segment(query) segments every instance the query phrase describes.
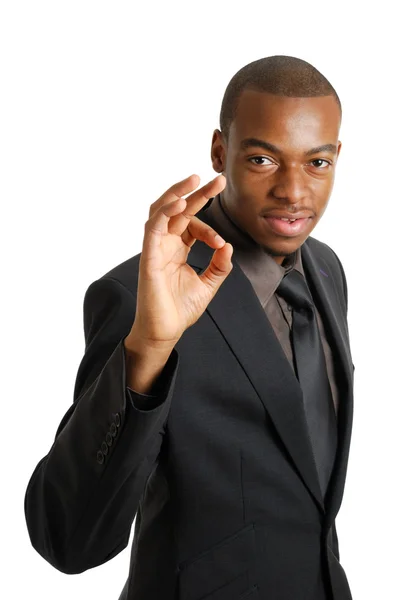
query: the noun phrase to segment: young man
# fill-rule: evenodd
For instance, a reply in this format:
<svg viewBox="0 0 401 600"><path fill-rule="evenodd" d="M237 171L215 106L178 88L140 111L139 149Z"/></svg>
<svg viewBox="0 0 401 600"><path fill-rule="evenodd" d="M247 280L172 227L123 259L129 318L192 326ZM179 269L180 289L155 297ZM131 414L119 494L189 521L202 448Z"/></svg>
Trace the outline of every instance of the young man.
<svg viewBox="0 0 401 600"><path fill-rule="evenodd" d="M340 562L334 521L342 500L351 435L353 375L347 324L347 287L343 267L333 250L310 235L328 205L341 144L338 139L341 117L341 103L329 82L312 65L293 57L275 56L254 61L240 70L231 80L223 97L220 130L214 130L211 153L213 169L221 175L198 190L199 178L194 175L172 186L150 208L141 254L129 259L89 285L84 302L85 353L77 374L73 403L59 426L53 446L34 471L26 493L26 517L32 544L46 560L64 573L79 573L108 561L127 546L133 521L136 516L130 571L120 600L347 600L352 597Z"/></svg>

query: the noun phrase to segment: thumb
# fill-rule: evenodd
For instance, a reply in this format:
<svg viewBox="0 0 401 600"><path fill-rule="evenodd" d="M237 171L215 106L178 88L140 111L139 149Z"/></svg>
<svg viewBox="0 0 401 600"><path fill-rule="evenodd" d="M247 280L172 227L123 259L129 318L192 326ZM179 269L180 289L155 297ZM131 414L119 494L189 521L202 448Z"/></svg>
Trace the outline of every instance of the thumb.
<svg viewBox="0 0 401 600"><path fill-rule="evenodd" d="M227 242L223 247L215 250L211 260L207 268L199 277L202 282L207 286L214 295L223 282L231 271L233 266L231 259L233 252L233 246Z"/></svg>

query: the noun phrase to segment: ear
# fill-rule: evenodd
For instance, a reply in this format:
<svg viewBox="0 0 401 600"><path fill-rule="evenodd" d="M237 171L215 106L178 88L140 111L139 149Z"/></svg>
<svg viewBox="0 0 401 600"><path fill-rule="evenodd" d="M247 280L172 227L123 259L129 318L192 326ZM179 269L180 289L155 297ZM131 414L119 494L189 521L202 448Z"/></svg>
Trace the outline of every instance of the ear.
<svg viewBox="0 0 401 600"><path fill-rule="evenodd" d="M212 136L211 155L212 166L215 172L225 174L226 160L226 146L221 130L215 129Z"/></svg>
<svg viewBox="0 0 401 600"><path fill-rule="evenodd" d="M337 155L337 159L338 157L339 156L342 145L341 141L338 142Z"/></svg>

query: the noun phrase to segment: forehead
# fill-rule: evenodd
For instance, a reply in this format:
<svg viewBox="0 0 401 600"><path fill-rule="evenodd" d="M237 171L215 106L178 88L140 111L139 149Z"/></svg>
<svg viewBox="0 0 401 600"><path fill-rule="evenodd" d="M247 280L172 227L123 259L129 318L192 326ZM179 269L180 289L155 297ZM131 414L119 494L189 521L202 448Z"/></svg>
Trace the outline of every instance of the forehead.
<svg viewBox="0 0 401 600"><path fill-rule="evenodd" d="M269 93L250 90L246 90L240 95L234 119L230 127L229 140L239 144L245 137L256 137L273 143L282 144L291 140L306 143L308 138L311 144L337 142L340 124L340 110L334 96L328 96L305 98L277 96Z"/></svg>

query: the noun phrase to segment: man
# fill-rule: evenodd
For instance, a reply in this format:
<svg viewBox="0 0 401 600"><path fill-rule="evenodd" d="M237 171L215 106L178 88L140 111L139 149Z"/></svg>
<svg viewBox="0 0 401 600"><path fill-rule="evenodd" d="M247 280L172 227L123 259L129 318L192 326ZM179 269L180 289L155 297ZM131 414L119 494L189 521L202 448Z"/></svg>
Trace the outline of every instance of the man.
<svg viewBox="0 0 401 600"><path fill-rule="evenodd" d="M353 373L347 325L347 287L343 267L333 250L310 235L327 207L341 145L338 139L341 117L341 104L331 84L311 65L293 57L277 56L256 60L240 70L231 80L223 97L220 130L214 130L211 153L213 169L221 175L195 192L200 180L194 175L172 186L150 208L141 252L90 284L84 299L85 354L78 370L73 403L61 422L51 451L38 465L28 485L25 507L31 543L46 560L64 573L79 573L108 561L127 546L132 523L136 515L130 573L119 600L347 600L352 597L340 562L335 524L343 493L351 434Z"/></svg>

